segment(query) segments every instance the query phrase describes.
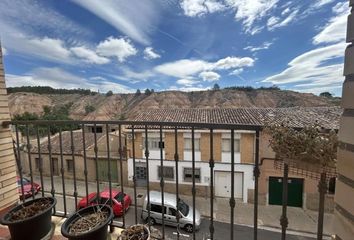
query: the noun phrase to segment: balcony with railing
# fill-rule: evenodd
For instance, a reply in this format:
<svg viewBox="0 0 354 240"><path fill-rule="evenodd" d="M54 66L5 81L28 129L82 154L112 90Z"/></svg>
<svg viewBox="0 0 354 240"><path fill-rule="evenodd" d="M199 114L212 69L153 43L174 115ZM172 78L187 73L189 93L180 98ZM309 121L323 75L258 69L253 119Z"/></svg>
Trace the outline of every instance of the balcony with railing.
<svg viewBox="0 0 354 240"><path fill-rule="evenodd" d="M4 122L13 127L13 146L19 179L27 179L32 187L27 189L24 185L25 181L19 181L19 194L23 202L43 196L52 196L58 200L52 215L64 218L95 201L111 205L114 210L116 204L121 204L123 209L110 224L110 230L125 228L134 224L143 223L160 231L162 239L240 239L305 239L316 236L316 223L312 223L309 232L301 228L301 218L288 222L288 212L298 211L290 206L290 211L283 200L282 207L274 207L272 219L278 219L279 224L273 222L272 231L266 231L259 216L259 209L267 211L259 199L261 195L259 181L265 162L269 163L279 175L287 178L291 167L284 168L281 161L261 155L260 150L262 126L258 125L179 122L121 121L37 121L15 122ZM321 206L319 212L322 217L319 221L318 236L322 238L325 207ZM131 202L126 202L124 198L120 198L120 202L103 200L102 199L114 199L119 191L130 196ZM311 173L311 177L304 171L290 172L290 174L315 179L319 177L319 173ZM180 203L182 199L189 208L189 213L183 213L179 205L174 206L170 203ZM156 207L156 191L160 192L161 206ZM288 228L302 232L299 236L293 231L286 235ZM283 184L283 191L287 193L288 184ZM330 225L330 219L325 219L325 226ZM101 199L91 199L93 195L101 196ZM34 182L41 186L39 190L34 187ZM324 238L329 238L328 230ZM282 199L287 199L286 193Z"/></svg>

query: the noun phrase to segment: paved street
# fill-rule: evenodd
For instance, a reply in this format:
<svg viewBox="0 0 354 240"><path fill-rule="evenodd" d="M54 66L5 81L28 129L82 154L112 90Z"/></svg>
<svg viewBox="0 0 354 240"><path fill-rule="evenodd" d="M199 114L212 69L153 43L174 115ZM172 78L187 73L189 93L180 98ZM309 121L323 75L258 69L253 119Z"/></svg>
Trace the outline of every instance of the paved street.
<svg viewBox="0 0 354 240"><path fill-rule="evenodd" d="M218 222L214 222L215 232L214 239L218 240L219 239L225 240L230 239L230 224L226 223ZM234 225L234 235L235 239L247 240L253 238L253 228L245 226ZM196 239L202 239L200 240L208 239L209 233L209 229L210 221L204 218L201 225L200 230L196 232ZM280 233L278 232L264 230L260 229L258 232L260 240L269 240L280 239ZM127 212L125 218L125 222L127 226L129 226L135 223L135 216L134 205ZM165 226L165 235L172 239L176 239L177 231L176 227ZM74 199L73 197L66 197L67 211L73 212L75 208ZM186 240L193 239L193 235L183 230L180 230L180 240ZM62 212L64 208L63 205L63 197L59 195L56 197L58 201L56 207L56 211ZM315 238L300 236L288 235L287 240L310 240ZM123 217L119 218L114 218L114 223L120 225L123 221ZM138 220L141 224L140 214L142 208L138 207ZM162 225L156 225L155 227L162 231Z"/></svg>
<svg viewBox="0 0 354 240"><path fill-rule="evenodd" d="M248 206L239 202L236 207L236 212L234 230L234 235L236 239L252 239L253 233L252 222L253 216L252 205ZM221 239L225 240L230 238L230 219L228 215L230 214L229 208L225 199L216 199L215 205L214 222L215 232L214 239ZM274 220L275 226L279 226L278 213L273 211L269 213L260 210L261 214L259 221L260 228L258 232L259 234L259 239L269 240L280 239L280 231L275 228L266 228L265 226L272 225L265 221L268 219ZM198 198L197 207L203 217L200 230L196 234L196 239L207 239L208 237L210 223L208 219L209 213L209 207L207 199ZM64 203L61 177L54 177L55 196L57 200L56 211L64 212ZM66 180L65 181L66 188L65 191L67 195L66 198L66 211L72 214L75 210L75 200L73 196L73 180ZM297 208L289 209L289 213L294 212L293 216L289 216L289 219L303 225L309 224L301 222L303 217L299 214L302 210ZM135 206L131 206L125 217L126 227L135 223L134 210ZM86 195L85 183L81 181L77 181L78 196L78 201ZM301 236L291 235L289 230L288 238L293 240L310 239L315 235L302 233ZM166 226L165 231L166 235L173 239L176 239L177 228ZM45 194L50 196L51 184L50 178L45 178L44 183ZM181 235L180 239L193 239L193 236L181 229ZM92 192L96 191L97 183L88 183L88 192ZM140 221L140 210L144 197L141 197L137 203L138 209L138 221ZM125 188L125 192L134 197L133 192L131 188ZM123 218L115 218L115 223L119 225L123 222ZM182 196L187 203L191 201L190 196ZM100 184L100 191L109 186L106 184ZM142 188L137 191L143 196L145 192ZM35 177L34 180L39 183L39 177ZM111 186L120 189L117 185ZM296 216L300 219L291 219ZM162 229L161 225L156 227ZM295 235L300 233L293 232ZM221 236L223 238L217 238Z"/></svg>

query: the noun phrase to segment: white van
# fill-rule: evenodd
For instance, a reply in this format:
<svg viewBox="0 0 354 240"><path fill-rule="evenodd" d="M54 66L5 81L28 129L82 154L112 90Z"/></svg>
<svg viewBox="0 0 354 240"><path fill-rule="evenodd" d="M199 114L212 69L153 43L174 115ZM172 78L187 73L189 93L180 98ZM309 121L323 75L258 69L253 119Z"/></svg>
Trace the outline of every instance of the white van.
<svg viewBox="0 0 354 240"><path fill-rule="evenodd" d="M148 212L147 195L145 198L141 215L142 219L152 225L156 223L162 224L162 197L161 192L154 191L150 191L150 221L148 218ZM177 226L177 221L176 217L177 213L176 205L176 195L167 193L164 193L164 224L172 226ZM179 220L179 227L183 228L189 232L193 232L193 208L186 204L183 200L179 199L178 207L180 219ZM201 219L199 211L195 209L195 230L199 230Z"/></svg>

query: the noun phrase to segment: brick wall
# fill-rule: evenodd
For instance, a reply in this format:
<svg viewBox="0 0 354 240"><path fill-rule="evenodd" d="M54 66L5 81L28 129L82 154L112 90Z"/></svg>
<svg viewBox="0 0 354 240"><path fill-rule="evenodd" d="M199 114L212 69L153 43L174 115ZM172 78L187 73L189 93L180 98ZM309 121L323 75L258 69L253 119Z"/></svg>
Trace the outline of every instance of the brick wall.
<svg viewBox="0 0 354 240"><path fill-rule="evenodd" d="M354 196L354 97L354 23L354 0L350 0L350 4L352 11L348 18L347 37L347 42L351 43L347 48L345 52L345 59L344 70L345 80L343 85L342 102L342 106L344 109L340 124L339 137L338 161L337 166L338 174L338 178L336 186L335 203L335 232L338 239L348 240L353 239L354 233L354 206L353 202Z"/></svg>
<svg viewBox="0 0 354 240"><path fill-rule="evenodd" d="M9 108L4 75L4 70L2 57L1 44L0 46L0 210L1 210L15 203L18 199L17 187L16 178L16 167L13 149L11 132L9 127L3 127L2 122L6 120L10 120Z"/></svg>

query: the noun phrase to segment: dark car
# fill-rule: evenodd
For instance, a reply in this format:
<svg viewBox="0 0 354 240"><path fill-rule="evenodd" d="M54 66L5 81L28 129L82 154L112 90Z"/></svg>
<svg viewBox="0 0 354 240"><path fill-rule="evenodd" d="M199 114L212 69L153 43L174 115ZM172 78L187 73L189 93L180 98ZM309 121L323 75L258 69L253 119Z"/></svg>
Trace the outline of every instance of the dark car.
<svg viewBox="0 0 354 240"><path fill-rule="evenodd" d="M36 194L40 191L41 187L40 185L34 182L31 185L31 181L28 179L24 177L22 179L23 186L23 190L24 192L22 194L21 179L18 175L17 177L18 193L19 193L20 199L27 198L32 196L32 188L33 186L34 194Z"/></svg>
<svg viewBox="0 0 354 240"><path fill-rule="evenodd" d="M113 210L115 216L119 216L123 215L123 205L122 203L124 199L124 207L127 211L130 206L132 201L130 196L122 192L117 191L112 189L112 198L110 198L110 192L108 189L101 192L100 193L98 198L96 192L90 193L87 197L83 197L78 204L78 209L83 208L87 206L90 206L100 204L104 204L111 205L112 202L112 206Z"/></svg>

